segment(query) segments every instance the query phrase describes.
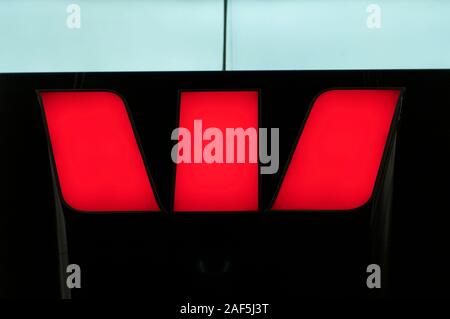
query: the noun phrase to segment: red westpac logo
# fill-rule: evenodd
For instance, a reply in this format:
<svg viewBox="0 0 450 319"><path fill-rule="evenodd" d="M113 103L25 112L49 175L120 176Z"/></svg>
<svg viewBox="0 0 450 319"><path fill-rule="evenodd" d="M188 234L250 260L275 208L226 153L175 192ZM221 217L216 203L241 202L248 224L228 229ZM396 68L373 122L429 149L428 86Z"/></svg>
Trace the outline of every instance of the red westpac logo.
<svg viewBox="0 0 450 319"><path fill-rule="evenodd" d="M321 93L313 103L292 153L271 209L276 210L349 210L362 206L371 197L397 108L400 101L401 89L333 89ZM73 209L86 212L156 211L161 210L131 119L123 99L115 93L107 91L40 91L40 96L62 199ZM258 211L259 171L260 162L216 162L206 163L200 162L179 162L176 166L173 206L175 212ZM193 127L195 120L202 120L203 128L258 128L258 91L222 91L218 92L181 92L179 127ZM196 141L206 148L212 141Z"/></svg>

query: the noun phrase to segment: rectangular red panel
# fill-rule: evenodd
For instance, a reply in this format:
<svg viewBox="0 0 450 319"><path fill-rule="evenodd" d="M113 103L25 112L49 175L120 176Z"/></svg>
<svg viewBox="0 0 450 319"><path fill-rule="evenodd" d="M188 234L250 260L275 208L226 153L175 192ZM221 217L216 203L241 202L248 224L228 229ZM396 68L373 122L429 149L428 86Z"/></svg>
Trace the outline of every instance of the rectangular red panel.
<svg viewBox="0 0 450 319"><path fill-rule="evenodd" d="M40 92L59 182L64 201L74 209L86 212L109 211L154 211L159 210L133 130L124 102L119 96L111 92L93 92L71 91L67 92Z"/></svg>
<svg viewBox="0 0 450 319"><path fill-rule="evenodd" d="M273 210L349 210L362 206L370 199L378 173L396 107L400 94L400 90L329 90L318 96L313 105L273 206Z"/></svg>
<svg viewBox="0 0 450 319"><path fill-rule="evenodd" d="M226 150L226 128L236 129L237 128L258 130L258 91L225 91L223 92L182 92L180 100L180 115L179 127L187 129L191 133L191 151L192 163L185 162L177 164L176 171L174 205L174 211L197 211L201 212L234 211L258 211L258 190L257 133L255 138L256 148L249 149L250 139L246 140L246 148L245 159L244 163L238 163L237 148L238 144L236 140L234 146L234 163L226 162L226 157L231 155ZM214 139L221 138L217 136L208 140L201 140L201 136L194 133L194 123L201 120L203 132L210 128L218 128L223 134L223 159L223 163L218 162L206 163L199 152L195 152L195 138L203 150ZM250 158L256 158L256 162L251 162ZM196 160L201 160L201 163L195 163Z"/></svg>

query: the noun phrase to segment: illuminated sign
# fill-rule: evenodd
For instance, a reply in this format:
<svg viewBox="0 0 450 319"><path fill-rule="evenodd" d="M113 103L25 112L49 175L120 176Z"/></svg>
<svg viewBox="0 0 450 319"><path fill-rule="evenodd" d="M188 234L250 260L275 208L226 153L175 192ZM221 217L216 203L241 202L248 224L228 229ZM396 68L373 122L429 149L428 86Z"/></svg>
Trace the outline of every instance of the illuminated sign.
<svg viewBox="0 0 450 319"><path fill-rule="evenodd" d="M362 206L371 198L401 97L401 89L332 89L321 93L313 102L270 210L351 210ZM101 91L40 91L40 96L48 129L52 153L62 197L68 206L81 211L156 211L160 209L155 191L152 186L126 104L116 93ZM218 212L259 211L259 163L249 161L239 162L206 163L201 160L187 163L181 162L176 164L173 206L174 212ZM195 120L201 120L205 129L212 127L224 130L231 127L257 129L259 116L258 91L198 91L194 92L182 92L179 113L179 126L194 131ZM199 143L206 148L208 143L200 138ZM250 150L245 156L251 158Z"/></svg>

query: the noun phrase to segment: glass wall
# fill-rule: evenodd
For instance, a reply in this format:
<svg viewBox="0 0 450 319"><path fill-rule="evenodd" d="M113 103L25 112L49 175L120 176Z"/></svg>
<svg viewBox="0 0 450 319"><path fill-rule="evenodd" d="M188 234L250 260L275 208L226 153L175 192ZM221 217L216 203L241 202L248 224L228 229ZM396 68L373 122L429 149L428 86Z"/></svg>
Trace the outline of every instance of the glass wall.
<svg viewBox="0 0 450 319"><path fill-rule="evenodd" d="M0 0L0 72L46 72L101 71L159 71L216 70L222 67L223 4L221 0L110 0Z"/></svg>
<svg viewBox="0 0 450 319"><path fill-rule="evenodd" d="M440 0L304 0L297 1L293 0L272 1L268 0L229 0L229 29L227 68L231 70L278 70L397 69L450 68L450 1Z"/></svg>
<svg viewBox="0 0 450 319"><path fill-rule="evenodd" d="M221 70L223 61L224 0L1 0L0 5L0 72L77 72L100 71L190 71ZM450 1L441 0L228 0L227 21L226 70L300 70L369 69L425 69L450 68Z"/></svg>

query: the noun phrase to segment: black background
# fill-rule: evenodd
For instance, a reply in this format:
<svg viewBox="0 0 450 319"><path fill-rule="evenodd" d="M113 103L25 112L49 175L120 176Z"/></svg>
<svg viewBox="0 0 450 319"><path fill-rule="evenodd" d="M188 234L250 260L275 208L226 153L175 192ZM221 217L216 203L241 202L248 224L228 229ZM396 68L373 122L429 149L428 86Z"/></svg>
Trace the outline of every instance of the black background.
<svg viewBox="0 0 450 319"><path fill-rule="evenodd" d="M284 166L310 103L319 92L333 87L405 87L403 110L398 133L393 210L389 286L384 295L390 297L448 297L448 247L450 243L448 198L450 128L448 121L450 102L450 71L440 70L404 71L199 72L143 73L0 74L1 191L0 224L0 296L50 298L58 297L57 251L53 192L46 138L36 93L36 89L105 89L117 91L125 98L133 117L158 194L164 207L169 209L172 189L173 164L169 156L173 143L169 138L176 125L179 89L260 89L261 127L280 127L280 169L278 174L262 177L262 209L266 207L276 189ZM263 215L195 216L164 215L68 216L69 240L72 250L70 262L77 263L82 267L83 289L74 293L74 297L94 297L109 296L126 297L157 296L177 300L225 300L268 302L276 297L315 296L372 296L364 290L367 261L365 256L367 227L353 216L344 215L340 218L321 216L307 222L298 214L269 217ZM327 285L330 276L336 279Z"/></svg>

